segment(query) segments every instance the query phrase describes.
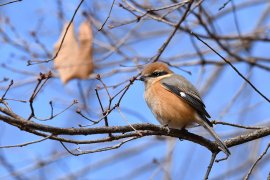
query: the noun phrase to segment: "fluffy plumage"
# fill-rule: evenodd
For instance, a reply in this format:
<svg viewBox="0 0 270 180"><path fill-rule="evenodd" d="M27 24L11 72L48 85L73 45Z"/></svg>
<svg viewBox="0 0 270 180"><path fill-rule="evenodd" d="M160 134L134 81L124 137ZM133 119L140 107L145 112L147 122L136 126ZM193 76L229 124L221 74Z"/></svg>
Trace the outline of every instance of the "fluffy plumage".
<svg viewBox="0 0 270 180"><path fill-rule="evenodd" d="M212 123L207 119L211 117L206 110L203 102L196 88L187 80L182 76L174 74L168 67L165 63L156 62L146 66L143 70L141 74L142 75L140 79L145 82L145 91L144 96L147 104L157 119L162 125L166 125L172 128L184 128L194 123L197 123L203 126L215 139L219 145L221 150L227 155L231 154L228 149L217 135L212 128Z"/></svg>

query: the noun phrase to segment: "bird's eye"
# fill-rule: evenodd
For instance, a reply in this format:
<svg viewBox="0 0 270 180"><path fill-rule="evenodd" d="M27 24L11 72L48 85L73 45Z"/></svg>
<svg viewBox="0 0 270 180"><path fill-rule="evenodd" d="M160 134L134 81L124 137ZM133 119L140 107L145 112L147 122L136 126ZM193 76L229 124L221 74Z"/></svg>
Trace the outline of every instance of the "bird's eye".
<svg viewBox="0 0 270 180"><path fill-rule="evenodd" d="M161 72L154 72L151 74L155 77L162 75L161 74Z"/></svg>
<svg viewBox="0 0 270 180"><path fill-rule="evenodd" d="M167 72L163 71L155 71L157 72L153 72L151 75L151 77L156 77L168 74Z"/></svg>

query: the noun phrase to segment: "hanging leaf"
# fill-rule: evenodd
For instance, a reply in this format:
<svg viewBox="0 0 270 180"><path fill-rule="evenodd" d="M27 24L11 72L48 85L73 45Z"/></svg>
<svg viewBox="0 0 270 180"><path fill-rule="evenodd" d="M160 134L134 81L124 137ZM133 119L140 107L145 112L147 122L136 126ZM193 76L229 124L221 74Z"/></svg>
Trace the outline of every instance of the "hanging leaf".
<svg viewBox="0 0 270 180"><path fill-rule="evenodd" d="M92 72L94 68L92 56L92 51L93 49L92 44L93 46L93 41L92 30L89 23L86 21L82 23L79 28L79 48L78 61L79 61L81 65L79 69L78 68L79 77L83 79L85 79L89 77L89 76Z"/></svg>
<svg viewBox="0 0 270 180"><path fill-rule="evenodd" d="M55 68L59 71L60 78L63 83L66 83L73 78L74 78L74 74L76 74L75 67L76 57L77 59L79 49L78 44L75 37L74 26L75 25L71 24L65 37L65 39L61 47L61 49L57 57L55 58L54 63ZM60 47L60 44L65 32L66 28L68 24L66 24L63 29L60 37L56 43L55 46L55 53L57 52Z"/></svg>
<svg viewBox="0 0 270 180"><path fill-rule="evenodd" d="M73 24L70 26L63 43L60 51L58 55L54 61L54 67L58 70L60 77L61 81L65 84L69 81L76 78L83 79L87 79L93 70L92 49L92 31L90 26L86 21L80 25L79 32L79 46L78 44L75 33ZM63 29L60 37L55 45L55 54L60 46L61 41L65 32L67 25L67 23Z"/></svg>

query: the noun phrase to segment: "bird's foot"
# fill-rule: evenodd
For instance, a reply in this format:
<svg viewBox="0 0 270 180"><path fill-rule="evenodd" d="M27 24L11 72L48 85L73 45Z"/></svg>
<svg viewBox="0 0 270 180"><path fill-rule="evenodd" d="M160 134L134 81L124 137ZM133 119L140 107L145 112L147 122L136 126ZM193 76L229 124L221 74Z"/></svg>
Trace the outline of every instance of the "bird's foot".
<svg viewBox="0 0 270 180"><path fill-rule="evenodd" d="M170 127L169 129L168 124L163 125L164 128L166 128L167 132L168 135L170 132Z"/></svg>
<svg viewBox="0 0 270 180"><path fill-rule="evenodd" d="M188 131L185 126L181 128L181 131L185 132L189 132Z"/></svg>
<svg viewBox="0 0 270 180"><path fill-rule="evenodd" d="M182 127L180 130L184 133L187 133L189 131L184 127L186 126ZM183 141L184 139L179 138L180 141Z"/></svg>

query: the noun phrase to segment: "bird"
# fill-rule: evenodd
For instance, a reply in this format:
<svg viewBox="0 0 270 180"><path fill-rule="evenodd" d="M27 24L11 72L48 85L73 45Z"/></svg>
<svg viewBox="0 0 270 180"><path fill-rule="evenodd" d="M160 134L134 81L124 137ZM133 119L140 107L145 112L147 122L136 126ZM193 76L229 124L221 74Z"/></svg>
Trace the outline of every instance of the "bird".
<svg viewBox="0 0 270 180"><path fill-rule="evenodd" d="M213 127L212 123L209 120L210 116L206 109L205 105L197 89L184 77L180 75L176 74L171 70L169 68L167 64L162 62L154 62L145 66L142 71L139 80L143 81L145 86L144 95L145 100L148 106L158 121L163 125L169 128L180 129L184 129L195 124L199 124L208 131L218 144L220 150L221 150L228 156L230 155L230 151L227 147L215 132L212 127Z"/></svg>

